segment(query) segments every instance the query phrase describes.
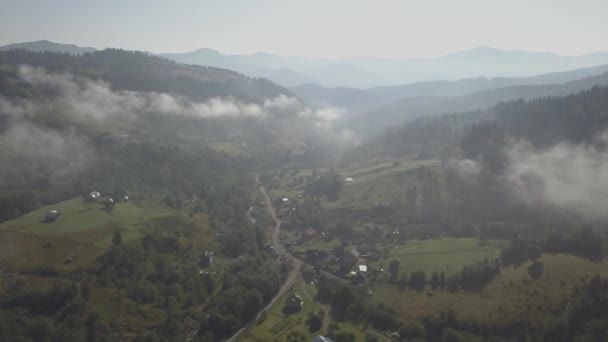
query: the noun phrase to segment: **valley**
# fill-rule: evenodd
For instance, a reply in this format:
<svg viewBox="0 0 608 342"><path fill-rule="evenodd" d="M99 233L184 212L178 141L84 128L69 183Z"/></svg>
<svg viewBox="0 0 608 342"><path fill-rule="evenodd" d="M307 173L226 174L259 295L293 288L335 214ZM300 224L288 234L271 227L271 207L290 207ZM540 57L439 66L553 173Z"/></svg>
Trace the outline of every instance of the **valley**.
<svg viewBox="0 0 608 342"><path fill-rule="evenodd" d="M509 18L511 3L501 5L499 15L484 2L462 7L449 3L429 7L421 2L388 2L380 8L364 2L254 4L237 1L227 3L185 2L179 6L164 4L71 4L67 6L8 4L0 20L0 108L0 342L311 342L608 341L608 63L608 54L596 43L604 25L600 4L523 6ZM71 37L66 44L41 38L37 22L48 23L62 17L61 25L46 25L50 37ZM558 35L565 23L585 27ZM485 33L500 45L486 46ZM12 30L26 22L32 30Z"/></svg>

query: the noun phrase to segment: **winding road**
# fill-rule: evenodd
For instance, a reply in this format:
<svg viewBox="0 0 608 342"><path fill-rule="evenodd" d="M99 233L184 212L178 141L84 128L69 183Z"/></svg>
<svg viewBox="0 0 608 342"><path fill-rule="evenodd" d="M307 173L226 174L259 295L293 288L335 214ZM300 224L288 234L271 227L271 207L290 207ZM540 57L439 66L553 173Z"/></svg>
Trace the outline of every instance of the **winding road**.
<svg viewBox="0 0 608 342"><path fill-rule="evenodd" d="M279 236L281 225L281 221L277 216L276 211L272 204L271 200L264 186L260 182L259 189L260 193L262 194L268 211L275 223L274 229L272 233L272 243L279 254L285 256L291 263L291 269L284 283L275 296L258 314L253 322L257 322L263 312L267 311L273 305L293 286L297 277L300 268L303 263L300 259L294 258L279 241ZM247 329L247 325L239 330L230 338L224 341L229 342L233 342ZM256 173L255 177L256 183L259 183L258 176Z"/></svg>

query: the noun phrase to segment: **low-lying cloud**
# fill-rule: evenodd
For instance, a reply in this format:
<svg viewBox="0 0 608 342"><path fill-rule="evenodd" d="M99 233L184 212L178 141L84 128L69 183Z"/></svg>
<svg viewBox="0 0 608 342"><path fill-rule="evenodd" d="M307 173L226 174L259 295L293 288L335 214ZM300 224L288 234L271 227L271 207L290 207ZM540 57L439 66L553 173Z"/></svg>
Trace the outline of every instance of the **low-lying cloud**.
<svg viewBox="0 0 608 342"><path fill-rule="evenodd" d="M113 117L129 118L137 114L156 113L188 116L206 118L229 117L261 117L265 115L263 108L256 104L244 103L231 98L212 98L205 102L193 102L184 97L171 95L165 93L132 91L128 90L113 90L109 83L99 80L77 77L70 73L52 74L42 68L26 66L21 66L19 70L19 76L22 80L35 87L43 87L48 90L54 95L51 101L54 108L74 115L102 120Z"/></svg>
<svg viewBox="0 0 608 342"><path fill-rule="evenodd" d="M0 173L0 185L10 184L20 177L21 167L27 166L30 173L56 178L65 177L87 168L94 149L87 138L79 135L75 130L53 129L47 126L62 117L68 117L74 120L135 120L149 114L164 114L213 120L243 118L250 118L263 121L264 125L282 136L292 139L302 139L309 142L339 145L351 145L359 142L353 132L345 130L339 130L334 127L334 121L344 115L343 110L336 108L313 109L306 106L296 98L284 95L265 99L260 103L247 103L231 97L215 97L202 102L191 101L186 97L163 93L115 90L106 82L77 76L70 73L50 73L40 67L20 66L18 76L21 81L47 95L44 100L0 97L0 124L4 123L0 128L0 140L6 160L11 160L12 167L4 167ZM42 124L33 124L43 118Z"/></svg>
<svg viewBox="0 0 608 342"><path fill-rule="evenodd" d="M506 158L504 167L495 174L482 162L469 159L453 160L449 165L458 175L462 180L478 180L491 174L503 190L503 194L531 207L540 208L551 208L592 219L599 218L604 218L608 216L608 205L606 201L608 197L608 150L602 147L608 143L608 135L603 134L592 143L582 144L576 144L569 142L563 142L543 149L535 148L531 143L524 141L512 141L505 146L504 150Z"/></svg>
<svg viewBox="0 0 608 342"><path fill-rule="evenodd" d="M511 146L507 151L509 162L505 177L513 192L521 199L529 204L542 203L589 217L608 217L608 205L606 201L608 197L608 152L593 145L577 144L564 142L543 150L536 150L528 143L518 143Z"/></svg>
<svg viewBox="0 0 608 342"><path fill-rule="evenodd" d="M132 91L126 90L113 90L109 83L99 80L92 80L88 78L77 77L70 73L52 74L40 67L21 66L19 70L19 77L24 81L35 87L43 87L48 89L55 95L52 100L53 107L78 116L89 116L100 120L115 116L128 117L135 114L152 113L179 115L204 118L220 118L224 117L285 118L297 117L310 119L318 124L327 126L344 115L343 109L330 107L318 109L312 109L306 106L296 98L284 95L264 99L261 104L243 102L231 97L222 98L214 97L204 102L194 102L182 96L171 95L166 93ZM33 108L26 109L31 112Z"/></svg>
<svg viewBox="0 0 608 342"><path fill-rule="evenodd" d="M3 166L0 170L0 187L20 186L22 181L43 177L47 177L52 181L60 180L84 170L90 163L94 155L93 150L87 138L77 134L74 130L58 131L41 127L26 122L22 122L11 126L0 135L0 146L2 146Z"/></svg>

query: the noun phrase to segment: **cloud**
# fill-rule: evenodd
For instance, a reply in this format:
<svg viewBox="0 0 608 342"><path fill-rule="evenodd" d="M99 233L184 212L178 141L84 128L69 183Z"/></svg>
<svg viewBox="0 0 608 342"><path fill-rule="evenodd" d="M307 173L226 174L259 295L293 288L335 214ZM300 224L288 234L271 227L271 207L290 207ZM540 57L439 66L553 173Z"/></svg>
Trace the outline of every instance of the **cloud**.
<svg viewBox="0 0 608 342"><path fill-rule="evenodd" d="M26 66L20 66L19 75L22 80L36 87L43 87L50 90L56 96L52 96L52 105L55 109L78 116L90 117L98 120L102 120L113 117L121 117L127 119L147 113L155 113L207 118L234 117L263 117L265 113L259 105L250 103L244 103L231 98L223 98L215 97L203 102L193 102L182 96L176 96L164 93L130 91L126 90L114 91L107 82L74 76L69 73L51 74L41 68ZM273 100L268 100L270 105Z"/></svg>
<svg viewBox="0 0 608 342"><path fill-rule="evenodd" d="M589 144L575 144L564 142L543 150L536 150L529 143L520 142L510 146L507 150L509 162L504 176L510 188L519 199L531 205L537 204L554 206L559 209L593 218L606 217L608 213L608 205L606 201L608 197L608 153L604 150ZM599 138L600 142L606 143L605 135Z"/></svg>
<svg viewBox="0 0 608 342"><path fill-rule="evenodd" d="M50 177L55 180L78 173L90 166L94 148L86 137L78 135L77 131L64 128L63 122L76 122L81 119L106 120L136 120L151 113L184 116L215 120L226 118L253 118L260 121L264 127L286 141L299 141L311 146L322 146L321 150L333 153L358 143L357 137L353 132L335 127L333 123L345 113L341 108L329 108L313 109L306 106L296 98L284 95L264 99L261 104L243 102L231 97L215 97L203 102L194 102L185 97L165 93L113 90L108 82L76 76L70 73L50 73L39 67L21 66L18 73L19 79L46 95L43 100L37 99L4 98L0 94L0 124L4 121L4 127L0 126L0 140L2 144L3 160L11 160L0 172L1 182L9 184L25 173L38 176ZM54 126L58 123L61 128L55 129L46 126Z"/></svg>
<svg viewBox="0 0 608 342"><path fill-rule="evenodd" d="M481 167L477 161L470 159L461 159L459 160L450 160L448 167L449 167L456 171L459 177L465 179L475 177L479 175L481 171Z"/></svg>
<svg viewBox="0 0 608 342"><path fill-rule="evenodd" d="M193 102L182 96L176 96L165 93L132 91L124 90L114 91L107 82L75 76L69 73L52 74L40 67L21 66L19 70L19 76L21 80L35 87L43 87L53 94L51 105L54 108L74 115L91 117L100 120L117 116L129 118L139 114L156 113L188 116L204 118L242 117L290 119L296 117L308 119L318 126L331 127L332 123L344 115L344 109L331 107L312 109L306 106L296 98L281 94L275 97L264 99L261 105L253 103L246 103L231 97L214 97L204 102ZM34 108L29 108L23 111L33 112Z"/></svg>
<svg viewBox="0 0 608 342"><path fill-rule="evenodd" d="M87 168L91 161L93 150L87 138L79 135L74 130L58 131L38 126L25 122L12 123L12 125L0 135L0 146L2 146L3 166L0 170L0 186L12 186L19 185L23 180L47 177L53 181L60 180L80 172Z"/></svg>

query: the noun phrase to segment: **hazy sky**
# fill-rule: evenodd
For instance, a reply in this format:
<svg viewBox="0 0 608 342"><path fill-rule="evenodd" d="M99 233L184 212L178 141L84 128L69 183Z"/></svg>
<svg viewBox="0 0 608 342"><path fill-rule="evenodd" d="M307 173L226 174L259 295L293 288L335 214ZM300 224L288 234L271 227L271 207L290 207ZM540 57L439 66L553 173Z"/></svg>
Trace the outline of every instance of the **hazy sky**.
<svg viewBox="0 0 608 342"><path fill-rule="evenodd" d="M0 0L0 44L46 39L59 42L99 48L116 47L157 52L182 52L207 47L231 54L250 53L263 51L282 55L335 57L340 56L418 57L439 55L483 45L507 49L521 49L552 52L569 55L608 50L608 0L426 0L422 1L356 0L220 0L213 1L193 0L174 1L162 0Z"/></svg>

